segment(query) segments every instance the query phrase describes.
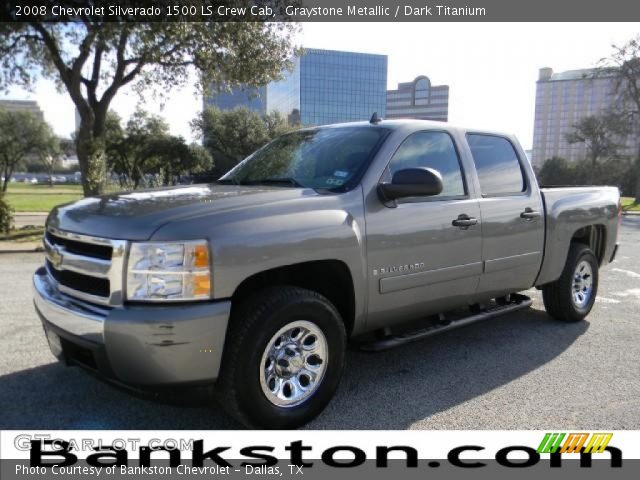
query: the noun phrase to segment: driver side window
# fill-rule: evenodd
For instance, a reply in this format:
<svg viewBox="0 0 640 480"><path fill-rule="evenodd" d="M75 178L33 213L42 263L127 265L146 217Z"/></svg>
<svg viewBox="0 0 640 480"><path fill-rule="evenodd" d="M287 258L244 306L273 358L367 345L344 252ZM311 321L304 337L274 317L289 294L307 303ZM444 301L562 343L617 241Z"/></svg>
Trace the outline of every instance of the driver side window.
<svg viewBox="0 0 640 480"><path fill-rule="evenodd" d="M424 167L434 169L441 174L443 181L443 191L435 197L456 197L466 195L465 188L457 152L450 136L444 132L415 132L405 139L393 156L389 165L391 175L400 170L409 168Z"/></svg>

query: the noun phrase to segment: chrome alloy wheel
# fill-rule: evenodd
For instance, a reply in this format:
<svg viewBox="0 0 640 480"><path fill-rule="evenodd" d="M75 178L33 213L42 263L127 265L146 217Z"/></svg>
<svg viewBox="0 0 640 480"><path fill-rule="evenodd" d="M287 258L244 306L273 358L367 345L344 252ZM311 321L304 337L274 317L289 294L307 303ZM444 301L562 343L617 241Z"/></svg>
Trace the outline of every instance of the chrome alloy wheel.
<svg viewBox="0 0 640 480"><path fill-rule="evenodd" d="M320 328L312 322L300 320L288 324L282 328L270 339L262 356L260 367L260 382L263 393L270 402L281 407L291 407L301 404L311 396L317 390L323 379L328 361L328 348L325 336Z"/></svg>
<svg viewBox="0 0 640 480"><path fill-rule="evenodd" d="M590 300L593 293L593 276L591 264L584 260L578 264L574 273L573 288L572 294L574 305L579 308L584 308Z"/></svg>

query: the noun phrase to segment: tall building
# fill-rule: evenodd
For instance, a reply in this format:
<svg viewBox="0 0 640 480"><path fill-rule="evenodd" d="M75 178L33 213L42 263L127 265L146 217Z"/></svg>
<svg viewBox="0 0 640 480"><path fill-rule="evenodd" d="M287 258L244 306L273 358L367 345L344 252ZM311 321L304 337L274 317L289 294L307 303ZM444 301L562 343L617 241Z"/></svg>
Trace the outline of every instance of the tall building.
<svg viewBox="0 0 640 480"><path fill-rule="evenodd" d="M26 100L22 100L2 99L0 102L0 109L13 112L18 111L27 111L32 113L38 117L39 119L44 120L44 116L42 111L36 101Z"/></svg>
<svg viewBox="0 0 640 480"><path fill-rule="evenodd" d="M565 136L581 118L591 115L598 115L613 107L618 100L615 89L615 79L611 76L596 75L595 69L572 70L556 73L550 68L541 68L539 72L539 78L537 82L532 161L535 166L541 166L546 160L555 156L574 161L585 159L587 153L585 145L581 143L571 144L567 142ZM637 134L631 134L620 140L626 145L621 154L632 154L637 151L640 140Z"/></svg>
<svg viewBox="0 0 640 480"><path fill-rule="evenodd" d="M270 83L263 88L253 88L239 87L228 93L222 93L204 98L204 105L216 106L222 109L231 109L241 105L263 113L276 110L282 113L290 122L305 125L316 125L369 119L374 111L383 118L386 114L387 55L380 55L316 49L305 49L302 56L295 59L293 72L286 72L284 80Z"/></svg>
<svg viewBox="0 0 640 480"><path fill-rule="evenodd" d="M398 84L397 90L388 90L386 102L386 118L409 118L433 120L446 122L448 119L449 89L449 85L432 85L428 77L424 76L419 76L412 81Z"/></svg>

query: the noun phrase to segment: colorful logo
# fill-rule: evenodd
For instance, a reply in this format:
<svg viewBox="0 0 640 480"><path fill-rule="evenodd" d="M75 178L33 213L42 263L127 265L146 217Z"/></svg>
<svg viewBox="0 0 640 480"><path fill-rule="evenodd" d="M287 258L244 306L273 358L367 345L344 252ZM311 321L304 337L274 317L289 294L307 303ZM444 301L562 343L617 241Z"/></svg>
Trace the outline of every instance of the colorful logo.
<svg viewBox="0 0 640 480"><path fill-rule="evenodd" d="M559 453L600 453L604 452L612 437L613 433L546 433L537 450L538 453L549 453L553 454L559 451Z"/></svg>

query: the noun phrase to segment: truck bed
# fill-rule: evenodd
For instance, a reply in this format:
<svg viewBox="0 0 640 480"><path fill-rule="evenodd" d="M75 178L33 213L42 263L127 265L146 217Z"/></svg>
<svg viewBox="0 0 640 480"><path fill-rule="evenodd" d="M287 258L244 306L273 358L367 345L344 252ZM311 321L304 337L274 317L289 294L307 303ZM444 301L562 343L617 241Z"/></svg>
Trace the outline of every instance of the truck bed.
<svg viewBox="0 0 640 480"><path fill-rule="evenodd" d="M556 280L561 274L572 238L587 226L596 226L598 234L602 236L602 242L601 251L596 253L600 258L601 265L608 263L614 250L618 227L618 216L620 195L617 187L587 186L544 186L540 188L545 210L545 238L543 262L536 282L537 286Z"/></svg>

